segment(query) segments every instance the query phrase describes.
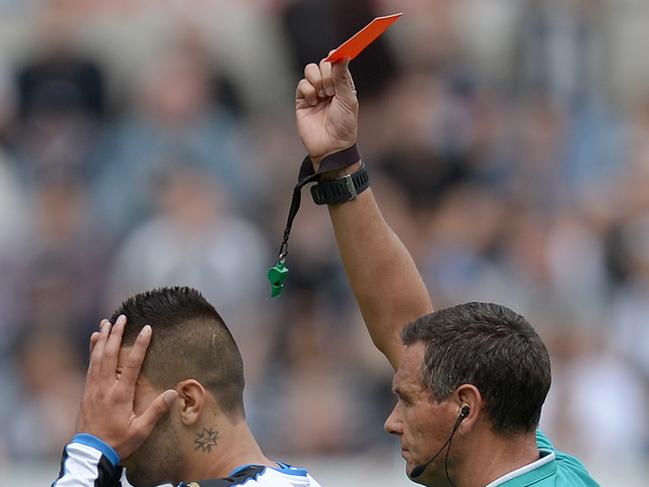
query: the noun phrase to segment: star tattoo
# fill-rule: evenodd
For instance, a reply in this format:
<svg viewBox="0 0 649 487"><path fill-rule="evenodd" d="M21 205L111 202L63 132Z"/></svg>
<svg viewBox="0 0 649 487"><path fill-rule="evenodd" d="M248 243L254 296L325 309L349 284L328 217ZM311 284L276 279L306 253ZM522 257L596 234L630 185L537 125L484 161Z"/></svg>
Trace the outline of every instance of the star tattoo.
<svg viewBox="0 0 649 487"><path fill-rule="evenodd" d="M211 452L212 448L217 445L217 441L220 437L220 432L211 428L204 428L196 437L194 441L195 445L195 450L200 450L207 453Z"/></svg>

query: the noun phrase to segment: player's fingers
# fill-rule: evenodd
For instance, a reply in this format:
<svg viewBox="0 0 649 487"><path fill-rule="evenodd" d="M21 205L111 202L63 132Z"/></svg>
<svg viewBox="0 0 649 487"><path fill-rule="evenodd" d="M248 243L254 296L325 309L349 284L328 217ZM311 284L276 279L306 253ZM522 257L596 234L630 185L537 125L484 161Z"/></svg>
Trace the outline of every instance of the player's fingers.
<svg viewBox="0 0 649 487"><path fill-rule="evenodd" d="M298 83L296 95L296 99L299 103L303 99L308 105L315 106L318 102L318 100L315 87L311 83L305 79L303 79Z"/></svg>
<svg viewBox="0 0 649 487"><path fill-rule="evenodd" d="M100 324L100 331L95 345L93 348L90 358L88 373L88 379L93 379L99 376L101 369L101 361L102 363L104 349L110 333L111 323L107 320L103 320Z"/></svg>
<svg viewBox="0 0 649 487"><path fill-rule="evenodd" d="M89 354L92 354L92 352L99 338L100 334L99 332L93 332L91 335L89 342Z"/></svg>
<svg viewBox="0 0 649 487"><path fill-rule="evenodd" d="M322 85L325 92L327 96L331 97L335 95L335 90L334 83L332 77L332 67L331 63L326 61L322 59L319 65L319 68L322 80Z"/></svg>
<svg viewBox="0 0 649 487"><path fill-rule="evenodd" d="M105 347L104 353L104 357L102 361L102 375L105 377L115 377L119 351L121 344L126 318L124 315L120 315L113 326Z"/></svg>
<svg viewBox="0 0 649 487"><path fill-rule="evenodd" d="M155 425L169 410L171 406L178 398L178 394L175 390L171 389L165 391L155 398L146 410L139 416L133 420L133 426L138 432L141 440L148 437Z"/></svg>
<svg viewBox="0 0 649 487"><path fill-rule="evenodd" d="M322 82L322 77L319 66L313 63L311 63L306 66L304 71L305 79L307 79L316 90L316 93L318 97L323 99L327 96L324 90Z"/></svg>
<svg viewBox="0 0 649 487"><path fill-rule="evenodd" d="M133 345L121 374L119 382L120 386L133 390L147 351L150 341L151 341L152 331L150 326L148 325L142 328Z"/></svg>
<svg viewBox="0 0 649 487"><path fill-rule="evenodd" d="M352 76L349 70L349 59L344 59L332 65L332 79L334 83L337 97L340 97L346 101L352 103L356 103L356 92Z"/></svg>

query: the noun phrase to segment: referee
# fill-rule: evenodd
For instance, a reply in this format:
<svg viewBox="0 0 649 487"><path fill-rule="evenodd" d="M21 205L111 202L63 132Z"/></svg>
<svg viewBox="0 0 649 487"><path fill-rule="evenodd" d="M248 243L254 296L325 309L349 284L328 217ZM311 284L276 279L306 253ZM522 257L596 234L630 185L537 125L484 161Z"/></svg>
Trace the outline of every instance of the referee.
<svg viewBox="0 0 649 487"><path fill-rule="evenodd" d="M297 117L299 133L317 172L324 157L333 154L324 148L337 147L339 152L333 155L347 168L326 174L314 192L319 204L327 203L344 266L373 342L386 356L395 370L392 388L398 400L385 425L385 430L399 438L408 476L413 480L427 486L488 487L559 486L590 487L598 486L578 459L556 450L537 428L543 404L551 383L550 361L545 345L526 319L504 306L488 303L468 303L434 312L429 295L408 251L386 223L367 184L365 168L356 149L358 102L347 63L331 64L324 62L308 65L297 89ZM307 129L318 120L328 129L317 134Z"/></svg>
<svg viewBox="0 0 649 487"><path fill-rule="evenodd" d="M136 487L146 487L169 483L185 487L224 487L244 484L248 487L321 487L305 470L270 460L261 451L246 422L243 401L244 378L242 357L232 335L215 309L195 290L183 287L157 289L131 297L91 337L92 349L85 387L77 424L78 433L64 449L59 477L51 487L120 487L124 472L129 483Z"/></svg>

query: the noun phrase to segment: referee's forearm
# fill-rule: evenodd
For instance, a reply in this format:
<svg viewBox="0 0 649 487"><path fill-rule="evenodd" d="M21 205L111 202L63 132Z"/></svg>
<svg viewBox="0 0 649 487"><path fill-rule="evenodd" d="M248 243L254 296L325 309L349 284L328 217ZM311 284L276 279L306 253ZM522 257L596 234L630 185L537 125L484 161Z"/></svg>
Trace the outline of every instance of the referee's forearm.
<svg viewBox="0 0 649 487"><path fill-rule="evenodd" d="M342 204L329 206L330 215L345 270L364 319L374 343L387 357L395 369L399 364L402 348L399 336L402 329L409 322L432 311L432 303L421 277L409 252L384 219L370 188L353 200Z"/></svg>

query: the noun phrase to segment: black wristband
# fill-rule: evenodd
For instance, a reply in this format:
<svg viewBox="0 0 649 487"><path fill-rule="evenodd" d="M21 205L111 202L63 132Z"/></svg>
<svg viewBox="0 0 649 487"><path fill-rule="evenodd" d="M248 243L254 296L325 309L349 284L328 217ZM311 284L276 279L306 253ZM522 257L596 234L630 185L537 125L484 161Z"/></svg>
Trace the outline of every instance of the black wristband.
<svg viewBox="0 0 649 487"><path fill-rule="evenodd" d="M337 204L355 199L357 195L361 193L369 187L369 176L364 164L359 170L352 174L348 174L343 177L332 180L321 180L315 185L311 186L310 190L314 201L317 205L332 204Z"/></svg>
<svg viewBox="0 0 649 487"><path fill-rule="evenodd" d="M352 165L361 160L361 156L356 144L353 145L343 150L331 154L323 158L320 163L318 173L324 173L332 171L339 170Z"/></svg>

